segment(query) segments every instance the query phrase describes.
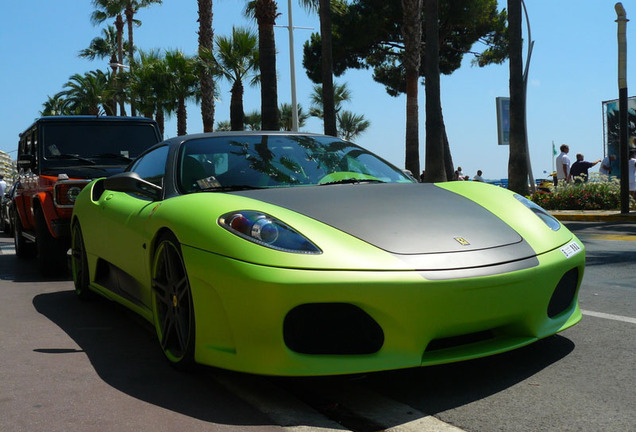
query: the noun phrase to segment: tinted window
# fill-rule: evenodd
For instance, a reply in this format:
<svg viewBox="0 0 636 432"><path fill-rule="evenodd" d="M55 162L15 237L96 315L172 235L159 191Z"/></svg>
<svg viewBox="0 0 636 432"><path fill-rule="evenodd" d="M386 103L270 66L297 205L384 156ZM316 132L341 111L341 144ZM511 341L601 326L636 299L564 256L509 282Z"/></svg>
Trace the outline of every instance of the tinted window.
<svg viewBox="0 0 636 432"><path fill-rule="evenodd" d="M146 154L140 158L130 167L129 171L136 172L142 178L161 187L163 186L163 179L165 174L166 162L168 154L168 146L162 146Z"/></svg>
<svg viewBox="0 0 636 432"><path fill-rule="evenodd" d="M155 130L151 125L142 123L108 122L77 122L73 123L46 123L42 124L43 155L44 160L64 160L64 155L75 155L85 158L93 158L100 159L98 164L122 164L121 159L126 158L133 159L150 147L158 142Z"/></svg>

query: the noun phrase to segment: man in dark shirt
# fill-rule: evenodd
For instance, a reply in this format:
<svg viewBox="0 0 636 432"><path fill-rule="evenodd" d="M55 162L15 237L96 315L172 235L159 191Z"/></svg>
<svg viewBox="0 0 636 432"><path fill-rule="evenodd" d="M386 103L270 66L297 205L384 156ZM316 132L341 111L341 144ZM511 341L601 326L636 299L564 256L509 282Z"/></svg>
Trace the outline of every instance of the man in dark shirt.
<svg viewBox="0 0 636 432"><path fill-rule="evenodd" d="M588 182L588 172L589 168L593 167L601 161L600 159L594 162L590 162L584 161L584 155L579 152L576 156L576 161L572 164L570 172L571 176L574 180L575 184L576 183Z"/></svg>

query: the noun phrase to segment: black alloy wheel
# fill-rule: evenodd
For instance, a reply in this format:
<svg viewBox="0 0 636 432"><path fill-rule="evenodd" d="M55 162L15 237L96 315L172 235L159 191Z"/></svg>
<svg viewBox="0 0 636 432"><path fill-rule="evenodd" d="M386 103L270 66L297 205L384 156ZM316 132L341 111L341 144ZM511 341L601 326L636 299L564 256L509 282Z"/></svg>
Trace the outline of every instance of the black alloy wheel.
<svg viewBox="0 0 636 432"><path fill-rule="evenodd" d="M179 243L174 234L168 233L161 236L157 241L152 268L152 294L154 321L160 345L166 357L173 366L179 369L191 369L194 365L195 325L194 312L191 291Z"/></svg>

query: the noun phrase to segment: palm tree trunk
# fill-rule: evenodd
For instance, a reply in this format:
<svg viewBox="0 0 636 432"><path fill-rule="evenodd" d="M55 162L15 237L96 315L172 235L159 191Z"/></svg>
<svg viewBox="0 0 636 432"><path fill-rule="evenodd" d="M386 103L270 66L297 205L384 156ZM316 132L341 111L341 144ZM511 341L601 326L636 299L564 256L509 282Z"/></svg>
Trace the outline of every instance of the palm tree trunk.
<svg viewBox="0 0 636 432"><path fill-rule="evenodd" d="M444 150L442 138L442 122L440 96L439 46L438 0L426 0L425 8L426 18L426 53L425 60L426 124L426 147L425 182L441 182L446 181L446 171L444 165Z"/></svg>
<svg viewBox="0 0 636 432"><path fill-rule="evenodd" d="M337 126L334 95L333 74L332 40L331 17L330 0L319 0L319 10L322 58L322 88L324 131L325 135L337 136Z"/></svg>
<svg viewBox="0 0 636 432"><path fill-rule="evenodd" d="M522 37L521 31L522 19L521 0L508 0L508 30L510 47L509 52L509 66L510 76L509 80L510 102L510 135L508 173L509 189L523 195L528 195L528 173L525 124L525 96L523 80Z"/></svg>
<svg viewBox="0 0 636 432"><path fill-rule="evenodd" d="M117 58L115 63L122 65L123 63L123 34L124 22L121 14L118 14L116 18L115 25L117 33ZM120 101L119 99L120 116L124 116L126 115L124 95L126 93L122 91ZM114 73L120 78L122 70L121 66L117 66L117 70L113 69Z"/></svg>
<svg viewBox="0 0 636 432"><path fill-rule="evenodd" d="M161 103L157 103L155 120L157 123L162 137L164 136L165 124L165 116L163 106ZM152 115L151 113L150 118Z"/></svg>
<svg viewBox="0 0 636 432"><path fill-rule="evenodd" d="M209 65L205 65L200 72L201 100L201 112L204 132L212 132L214 128L215 105L214 104L214 80L210 71ZM199 34L198 32L199 54L199 59L208 58L202 53L213 53L213 42L214 36L212 24L213 22L212 0L198 0Z"/></svg>
<svg viewBox="0 0 636 432"><path fill-rule="evenodd" d="M127 3L125 11L128 33L128 63L129 71L133 72L134 52L133 29L134 17L134 11L132 6L132 2L129 0ZM131 116L136 116L136 112L134 98L135 100L135 95L131 94L130 106L131 110Z"/></svg>
<svg viewBox="0 0 636 432"><path fill-rule="evenodd" d="M406 71L406 109L405 166L418 180L420 177L419 144L419 120L418 89L420 65L420 48L422 32L421 24L422 8L422 0L402 0L403 16L403 35L405 43L404 63Z"/></svg>
<svg viewBox="0 0 636 432"><path fill-rule="evenodd" d="M187 114L185 102L184 98L180 97L178 100L177 117L177 135L181 136L187 134Z"/></svg>
<svg viewBox="0 0 636 432"><path fill-rule="evenodd" d="M231 90L230 120L231 126L231 130L236 131L244 130L244 118L243 99L243 95L244 91L242 83L240 80L235 80Z"/></svg>
<svg viewBox="0 0 636 432"><path fill-rule="evenodd" d="M260 62L259 66L261 77L261 112L262 130L280 130L279 118L277 92L276 59L276 54L274 32L274 28L275 20L278 15L276 2L272 0L257 0L256 4L255 15L258 23L259 45L259 58Z"/></svg>

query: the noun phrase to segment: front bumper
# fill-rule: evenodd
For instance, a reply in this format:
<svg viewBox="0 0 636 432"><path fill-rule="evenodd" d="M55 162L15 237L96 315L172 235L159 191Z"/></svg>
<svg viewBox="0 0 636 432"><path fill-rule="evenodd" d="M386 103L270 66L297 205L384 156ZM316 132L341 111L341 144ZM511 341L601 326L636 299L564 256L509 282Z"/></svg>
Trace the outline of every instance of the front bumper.
<svg viewBox="0 0 636 432"><path fill-rule="evenodd" d="M503 352L523 346L568 328L582 319L578 304L578 291L583 275L585 253L580 253L567 259L559 248L538 256L539 266L495 275L461 279L431 280L418 271L318 271L267 267L238 261L183 245L183 251L194 298L197 342L195 356L196 362L244 372L281 375L318 375L355 373L438 364L476 358ZM565 274L576 274L570 298L559 313L550 318L547 312L556 287ZM330 350L328 340L355 336L357 332L361 339L374 339L359 352ZM378 349L377 333L361 327L367 316L382 330ZM341 307L332 305L348 305L361 318L348 321ZM313 339L324 348L312 351Z"/></svg>

